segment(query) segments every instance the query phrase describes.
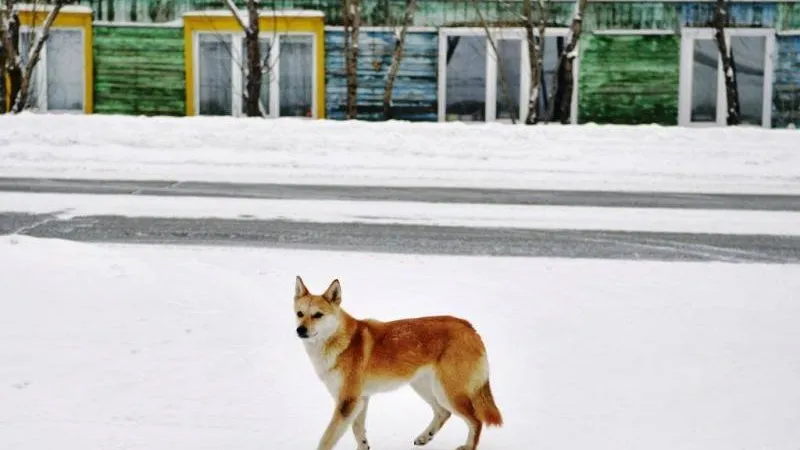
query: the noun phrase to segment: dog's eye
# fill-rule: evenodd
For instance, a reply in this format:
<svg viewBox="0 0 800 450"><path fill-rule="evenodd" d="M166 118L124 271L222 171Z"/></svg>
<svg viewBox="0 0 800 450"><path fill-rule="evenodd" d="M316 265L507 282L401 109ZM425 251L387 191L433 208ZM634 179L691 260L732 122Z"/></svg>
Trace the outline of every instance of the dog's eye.
<svg viewBox="0 0 800 450"><path fill-rule="evenodd" d="M305 315L301 312L299 311L296 313L298 318L301 318Z"/></svg>
<svg viewBox="0 0 800 450"><path fill-rule="evenodd" d="M324 315L320 312L318 312L314 314L313 313L312 318L317 319L321 318Z"/></svg>

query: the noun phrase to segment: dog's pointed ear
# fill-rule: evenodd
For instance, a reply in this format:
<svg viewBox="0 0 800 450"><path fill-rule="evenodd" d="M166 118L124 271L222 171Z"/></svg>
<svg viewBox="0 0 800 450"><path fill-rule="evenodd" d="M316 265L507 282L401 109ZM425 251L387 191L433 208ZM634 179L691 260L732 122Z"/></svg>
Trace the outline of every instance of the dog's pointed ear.
<svg viewBox="0 0 800 450"><path fill-rule="evenodd" d="M341 303L342 297L341 285L338 279L335 279L328 288L323 295L324 298L333 304L338 305Z"/></svg>
<svg viewBox="0 0 800 450"><path fill-rule="evenodd" d="M309 294L309 292L300 276L296 276L295 295L295 299L302 297Z"/></svg>

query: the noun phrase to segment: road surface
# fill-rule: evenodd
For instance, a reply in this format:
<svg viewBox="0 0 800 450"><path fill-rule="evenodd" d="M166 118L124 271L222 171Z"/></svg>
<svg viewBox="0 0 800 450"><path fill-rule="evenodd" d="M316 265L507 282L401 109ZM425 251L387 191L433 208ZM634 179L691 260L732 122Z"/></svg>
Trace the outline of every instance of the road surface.
<svg viewBox="0 0 800 450"><path fill-rule="evenodd" d="M429 254L627 259L632 260L753 262L770 263L800 263L800 236L772 236L576 230L541 230L427 226L324 223L237 219L202 219L102 216L88 216L60 220L56 216L6 212L0 214L0 234L16 233L31 236L57 238L88 242L254 246L287 248Z"/></svg>
<svg viewBox="0 0 800 450"><path fill-rule="evenodd" d="M155 195L168 196L236 197L243 198L331 200L413 201L418 202L585 206L652 208L725 209L741 209L783 211L800 211L800 196L639 192L579 191L497 189L360 186L298 185L274 184L245 184L198 182L66 179L9 178L0 178L0 191L15 192Z"/></svg>

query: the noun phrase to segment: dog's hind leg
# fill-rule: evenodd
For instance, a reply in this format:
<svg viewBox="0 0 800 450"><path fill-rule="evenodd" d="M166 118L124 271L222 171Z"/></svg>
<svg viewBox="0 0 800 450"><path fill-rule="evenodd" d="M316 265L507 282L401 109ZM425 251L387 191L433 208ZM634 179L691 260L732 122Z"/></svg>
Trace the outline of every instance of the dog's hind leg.
<svg viewBox="0 0 800 450"><path fill-rule="evenodd" d="M357 450L370 450L366 434L366 417L369 399L369 397L362 397L362 405L359 412L357 414L353 423L352 428L357 444Z"/></svg>
<svg viewBox="0 0 800 450"><path fill-rule="evenodd" d="M457 448L457 450L477 450L481 435L483 423L480 417L480 411L476 410L472 400L477 390L488 380L488 368L485 357L475 343L466 342L468 345L445 350L436 369L433 385L433 392L438 402L443 405L466 422L469 431L465 444Z"/></svg>
<svg viewBox="0 0 800 450"><path fill-rule="evenodd" d="M430 442L451 416L451 412L444 407L437 401L432 389L432 377L422 377L422 378L412 381L411 385L415 392L429 404L433 410L434 415L430 423L422 433L414 440L414 444L420 446L424 445Z"/></svg>

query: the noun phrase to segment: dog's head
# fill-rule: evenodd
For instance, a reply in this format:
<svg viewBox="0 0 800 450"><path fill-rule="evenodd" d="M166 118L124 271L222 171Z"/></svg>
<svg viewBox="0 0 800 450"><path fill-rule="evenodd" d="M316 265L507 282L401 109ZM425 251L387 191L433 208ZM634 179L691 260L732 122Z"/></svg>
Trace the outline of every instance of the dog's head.
<svg viewBox="0 0 800 450"><path fill-rule="evenodd" d="M315 295L309 292L301 278L297 275L295 288L294 305L297 327L296 331L299 337L310 342L327 339L337 331L340 321L340 305L342 298L341 286L338 279L334 280L322 295Z"/></svg>

